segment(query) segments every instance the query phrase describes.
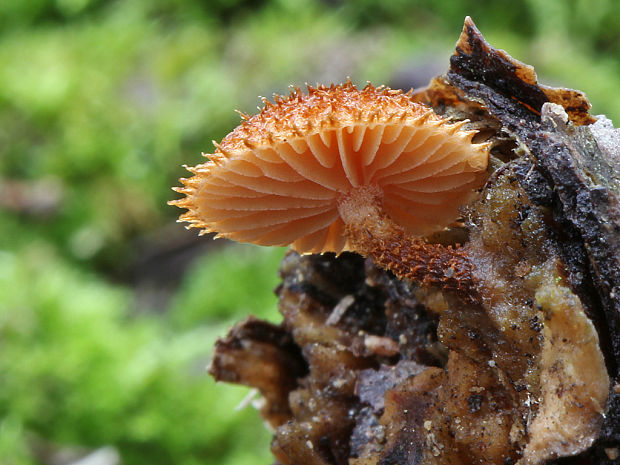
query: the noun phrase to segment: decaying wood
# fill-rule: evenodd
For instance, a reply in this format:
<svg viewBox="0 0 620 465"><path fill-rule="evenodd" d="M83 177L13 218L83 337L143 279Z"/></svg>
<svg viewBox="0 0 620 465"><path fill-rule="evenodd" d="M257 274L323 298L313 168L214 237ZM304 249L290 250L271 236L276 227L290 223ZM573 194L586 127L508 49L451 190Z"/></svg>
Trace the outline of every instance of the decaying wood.
<svg viewBox="0 0 620 465"><path fill-rule="evenodd" d="M281 265L282 283L277 290L283 320L279 327L251 319L237 325L228 337L218 343L211 372L218 379L258 387L267 402L260 413L276 428L272 449L280 465L497 464L556 464L612 465L620 452L620 161L609 146L620 145L620 136L590 116L588 99L578 91L540 86L531 67L490 46L468 17L447 74L434 79L428 87L414 94L414 98L457 120L464 120L493 146L490 178L466 213L467 225L431 239L450 245L459 241L472 266L474 279L456 294L403 281L352 253L301 256L291 251Z"/></svg>

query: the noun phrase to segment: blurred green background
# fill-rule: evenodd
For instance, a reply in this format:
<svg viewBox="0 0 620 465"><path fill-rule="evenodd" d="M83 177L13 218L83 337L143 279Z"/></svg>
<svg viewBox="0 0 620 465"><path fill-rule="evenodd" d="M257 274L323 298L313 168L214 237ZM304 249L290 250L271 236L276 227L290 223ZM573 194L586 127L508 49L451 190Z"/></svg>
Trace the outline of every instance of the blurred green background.
<svg viewBox="0 0 620 465"><path fill-rule="evenodd" d="M277 269L284 250L241 246L200 238L174 222L179 212L165 202L178 196L169 190L185 172L181 165L202 163L201 155L240 121L233 108L253 114L261 96L288 92L288 84L343 82L349 75L359 86L369 81L407 87L424 85L430 76L444 72L466 15L471 15L490 42L535 67L543 83L579 88L591 98L594 114L605 113L617 123L620 111L620 2L613 0L513 0L482 2L478 0L358 0L212 0L0 0L0 411L0 462L4 465L69 465L92 453L106 465L270 464L269 434L252 408L235 410L249 390L240 387L217 385L205 373L213 343L232 323L251 313L278 322L274 288L278 284Z"/></svg>

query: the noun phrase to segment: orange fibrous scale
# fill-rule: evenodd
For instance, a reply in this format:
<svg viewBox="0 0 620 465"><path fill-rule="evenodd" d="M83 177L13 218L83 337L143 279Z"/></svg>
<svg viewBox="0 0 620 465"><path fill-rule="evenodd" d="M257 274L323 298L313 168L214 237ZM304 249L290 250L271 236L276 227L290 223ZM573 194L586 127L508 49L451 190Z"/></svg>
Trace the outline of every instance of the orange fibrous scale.
<svg viewBox="0 0 620 465"><path fill-rule="evenodd" d="M366 255L371 256L377 266L391 271L402 279L407 279L427 285L439 285L444 289L458 294L467 301L475 301L479 297L473 292L472 275L472 265L462 248L445 247L435 244L427 244L421 239L407 234L403 226L410 222L426 224L432 223L435 219L422 216L415 217L405 212L396 206L391 206L385 203L386 195L375 186L365 186L346 196L339 205L339 211L346 224L345 234L354 249L363 251Z"/></svg>
<svg viewBox="0 0 620 465"><path fill-rule="evenodd" d="M353 249L338 208L344 197L368 186L376 190L387 215L409 234L420 236L445 228L459 217L459 209L485 181L490 145L471 143L476 132L463 130L464 122L452 122L435 114L430 108L412 101L409 93L370 85L361 90L348 82L340 85L309 87L306 93L294 87L289 97L275 96L273 103L263 98L264 108L255 116L242 114L242 123L220 142L213 153L204 155L209 159L206 163L187 168L194 176L181 180L183 187L175 189L186 196L170 203L188 210L179 219L204 232L217 232L218 236L265 245L290 245L301 253L339 252Z"/></svg>

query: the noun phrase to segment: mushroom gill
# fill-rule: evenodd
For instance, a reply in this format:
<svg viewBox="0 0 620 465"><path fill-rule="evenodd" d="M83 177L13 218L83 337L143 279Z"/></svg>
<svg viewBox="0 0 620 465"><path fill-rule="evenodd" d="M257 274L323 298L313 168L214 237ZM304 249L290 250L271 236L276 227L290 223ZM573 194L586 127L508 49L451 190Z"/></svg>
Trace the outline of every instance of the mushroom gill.
<svg viewBox="0 0 620 465"><path fill-rule="evenodd" d="M376 259L385 254L385 245L393 235L416 238L445 228L459 217L459 209L485 181L489 149L488 145L471 143L476 131L461 130L465 122L451 123L400 91L368 85L361 91L349 82L341 85L309 87L307 94L295 89L288 98L275 97L275 103L264 100L265 106L260 113L252 117L244 116L244 121L217 145L214 154L206 154L210 161L187 169L195 176L181 180L185 187L174 189L187 196L169 203L188 210L179 220L189 222L189 228L201 228L201 233L217 232L218 236L261 245L291 246L300 253L339 252L353 250ZM427 264L428 260L417 257L419 251L438 256L453 255L454 250L430 245L414 238L403 270L417 269L417 264ZM405 277L398 268L385 263L381 265Z"/></svg>

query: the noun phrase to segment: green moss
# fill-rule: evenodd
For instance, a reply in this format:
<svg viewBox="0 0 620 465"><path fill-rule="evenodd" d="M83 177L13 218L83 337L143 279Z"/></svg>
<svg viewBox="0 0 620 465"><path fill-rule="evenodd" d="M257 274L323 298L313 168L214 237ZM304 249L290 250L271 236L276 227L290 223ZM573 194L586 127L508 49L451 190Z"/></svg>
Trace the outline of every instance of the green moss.
<svg viewBox="0 0 620 465"><path fill-rule="evenodd" d="M246 393L246 389L230 389L216 385L207 375L205 369L216 337L223 335L231 321L172 331L161 318L149 316L133 317L129 314L130 294L124 289L101 282L94 276L73 270L46 247L35 245L29 250L18 253L0 252L0 300L4 304L0 320L0 371L2 375L0 394L0 428L4 433L0 442L1 463L37 463L29 446L31 439L48 443L56 447L92 447L115 446L127 464L183 464L206 463L218 457L225 461L234 438L241 438L248 448L267 460L268 439L256 412L234 410Z"/></svg>
<svg viewBox="0 0 620 465"><path fill-rule="evenodd" d="M285 252L284 248L266 248L257 246L230 244L199 259L187 273L186 278L170 306L171 321L180 328L191 328L217 321L234 319L239 320L250 314L276 322L280 319L277 309L277 300L273 291L279 282L278 272L279 264Z"/></svg>

